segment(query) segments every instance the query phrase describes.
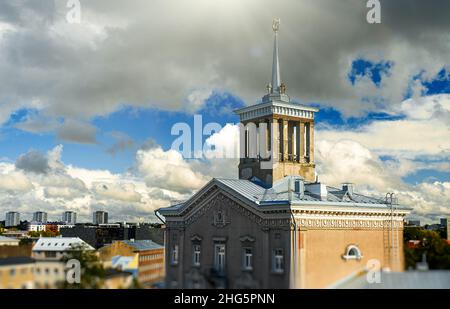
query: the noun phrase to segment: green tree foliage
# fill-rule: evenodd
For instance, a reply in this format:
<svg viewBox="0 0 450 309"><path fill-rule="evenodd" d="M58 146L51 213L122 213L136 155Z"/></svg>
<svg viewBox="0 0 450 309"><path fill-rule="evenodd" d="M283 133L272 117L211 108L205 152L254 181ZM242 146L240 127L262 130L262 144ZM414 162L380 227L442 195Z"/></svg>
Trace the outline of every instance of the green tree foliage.
<svg viewBox="0 0 450 309"><path fill-rule="evenodd" d="M60 233L58 232L52 231L48 230L50 231L29 231L28 234L31 237L37 238L40 237L55 237L60 236Z"/></svg>
<svg viewBox="0 0 450 309"><path fill-rule="evenodd" d="M438 232L426 230L416 227L410 227L405 229L404 233L405 247L405 262L406 268L415 268L417 262L421 262L423 253L426 254L427 261L430 269L450 269L450 246L445 239L441 238L441 236ZM419 240L420 244L415 248L408 248L408 240Z"/></svg>
<svg viewBox="0 0 450 309"><path fill-rule="evenodd" d="M60 284L59 288L70 289L98 289L102 288L105 278L105 271L102 264L99 259L97 255L92 251L84 250L80 246L73 249L62 261L66 262L72 259L78 260L80 263L81 271L81 275L80 277L81 281L78 285L77 283L71 284L66 281Z"/></svg>

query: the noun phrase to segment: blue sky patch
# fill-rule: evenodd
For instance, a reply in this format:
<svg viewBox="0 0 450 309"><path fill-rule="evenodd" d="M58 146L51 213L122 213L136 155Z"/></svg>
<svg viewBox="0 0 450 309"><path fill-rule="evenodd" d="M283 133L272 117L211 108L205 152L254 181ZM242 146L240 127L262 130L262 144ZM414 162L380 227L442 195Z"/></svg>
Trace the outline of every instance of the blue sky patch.
<svg viewBox="0 0 450 309"><path fill-rule="evenodd" d="M381 87L382 76L389 76L391 68L393 67L393 62L389 61L374 62L360 58L353 61L352 64L351 70L348 75L348 77L352 85L356 85L359 79L366 77L370 78L377 87Z"/></svg>

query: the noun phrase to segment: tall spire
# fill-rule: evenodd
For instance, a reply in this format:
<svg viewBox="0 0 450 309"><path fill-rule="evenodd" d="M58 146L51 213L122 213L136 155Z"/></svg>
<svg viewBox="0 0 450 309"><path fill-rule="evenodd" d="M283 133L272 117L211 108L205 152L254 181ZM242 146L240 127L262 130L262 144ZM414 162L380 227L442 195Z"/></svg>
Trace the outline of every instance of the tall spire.
<svg viewBox="0 0 450 309"><path fill-rule="evenodd" d="M279 93L281 84L280 73L279 61L278 50L278 34L280 23L280 19L276 17L273 21L273 26L272 26L274 33L274 49L273 56L272 77L272 93Z"/></svg>
<svg viewBox="0 0 450 309"><path fill-rule="evenodd" d="M279 57L278 38L278 34L280 23L280 18L274 18L272 27L274 32L274 48L273 57L272 74L272 78L271 82L267 86L267 94L263 96L262 101L264 103L273 102L275 101L290 102L290 98L286 93L286 85L281 81L280 72Z"/></svg>

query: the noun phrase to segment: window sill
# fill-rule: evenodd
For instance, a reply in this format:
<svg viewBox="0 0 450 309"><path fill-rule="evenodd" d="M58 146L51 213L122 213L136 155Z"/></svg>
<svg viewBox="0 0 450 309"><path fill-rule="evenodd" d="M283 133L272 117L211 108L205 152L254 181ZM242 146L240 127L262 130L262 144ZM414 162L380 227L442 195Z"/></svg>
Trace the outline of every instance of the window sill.
<svg viewBox="0 0 450 309"><path fill-rule="evenodd" d="M362 256L353 256L343 255L342 258L347 261L350 260L355 260L359 261L364 257Z"/></svg>

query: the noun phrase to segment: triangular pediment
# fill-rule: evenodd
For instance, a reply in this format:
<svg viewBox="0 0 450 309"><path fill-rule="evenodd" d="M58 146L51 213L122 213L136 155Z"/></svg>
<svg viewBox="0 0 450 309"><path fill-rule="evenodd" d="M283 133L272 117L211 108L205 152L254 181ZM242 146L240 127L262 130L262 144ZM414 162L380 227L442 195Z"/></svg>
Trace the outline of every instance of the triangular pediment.
<svg viewBox="0 0 450 309"><path fill-rule="evenodd" d="M259 210L257 204L245 199L240 193L233 190L217 180L213 179L203 188L190 199L183 204L178 210L169 216L176 217L179 224L186 225L190 225L205 214L210 213L212 218L212 224L219 228L226 227L229 223L230 213L236 211L259 225L270 225L277 224L281 226L289 222L284 219L270 219L266 214Z"/></svg>

